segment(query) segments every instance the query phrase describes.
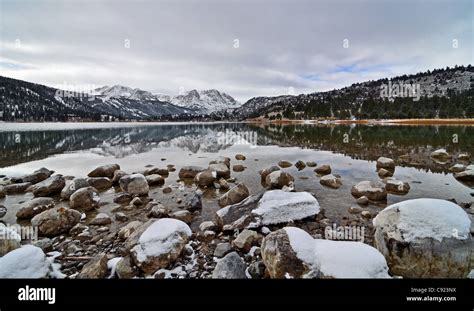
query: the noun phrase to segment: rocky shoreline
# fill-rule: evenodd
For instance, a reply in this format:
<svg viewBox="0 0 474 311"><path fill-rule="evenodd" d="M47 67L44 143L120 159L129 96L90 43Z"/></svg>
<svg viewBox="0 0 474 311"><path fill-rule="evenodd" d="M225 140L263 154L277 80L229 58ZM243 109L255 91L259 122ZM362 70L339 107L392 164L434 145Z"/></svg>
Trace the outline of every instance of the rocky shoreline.
<svg viewBox="0 0 474 311"><path fill-rule="evenodd" d="M466 278L474 265L473 255L472 204L425 198L403 201L389 206L375 214L366 209L368 205L384 204L388 194L403 195L410 191L409 183L393 177L397 164L390 158L380 157L375 164L379 180L361 181L350 188L355 204L347 210L354 218L342 217L336 224L326 217L315 194L295 189L295 177L284 170L294 166L299 170L313 170L321 185L337 191L345 181L329 166L312 161L291 163L283 160L254 174L267 188L255 195L232 175L245 170L246 155L238 154L233 158L219 157L209 163L208 167L184 166L178 170L178 180L170 186L165 186L165 180L178 169L172 164L162 167L147 165L142 171L129 173L122 170L117 163L101 166L89 172L87 179L64 176L44 168L22 177L1 176L0 181L0 222L9 208L1 203L6 196L30 192L34 197L24 202L16 212L17 222L37 233L39 238L26 243L11 224L0 224L0 236L7 237L0 240L0 278L253 278L388 278L395 277L418 278L445 277ZM451 171L456 179L469 182L474 180L474 169L468 154L458 155ZM210 188L218 190L218 211L203 219L203 191ZM433 161L442 162L453 158L441 148L430 155ZM113 204L104 202L105 192L113 190ZM15 265L21 259L22 265Z"/></svg>

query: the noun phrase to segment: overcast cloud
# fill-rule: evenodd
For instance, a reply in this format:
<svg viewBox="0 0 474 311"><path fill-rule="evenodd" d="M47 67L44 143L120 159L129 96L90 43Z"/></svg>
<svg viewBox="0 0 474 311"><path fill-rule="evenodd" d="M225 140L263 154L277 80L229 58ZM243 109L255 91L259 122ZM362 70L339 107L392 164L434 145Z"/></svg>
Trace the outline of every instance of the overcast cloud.
<svg viewBox="0 0 474 311"><path fill-rule="evenodd" d="M182 86L185 90L214 88L226 92L242 102L252 97L286 94L293 87L295 94L327 90L341 87L357 82L449 66L473 64L473 0L445 1L390 1L384 0L356 1L305 1L301 0L269 1L225 1L221 0L179 1L98 1L64 1L0 0L0 75L53 86L68 84L91 84L97 86L119 84L143 89L156 93L177 94ZM349 48L343 48L344 39L348 40ZM130 46L126 47L125 40L129 40Z"/></svg>

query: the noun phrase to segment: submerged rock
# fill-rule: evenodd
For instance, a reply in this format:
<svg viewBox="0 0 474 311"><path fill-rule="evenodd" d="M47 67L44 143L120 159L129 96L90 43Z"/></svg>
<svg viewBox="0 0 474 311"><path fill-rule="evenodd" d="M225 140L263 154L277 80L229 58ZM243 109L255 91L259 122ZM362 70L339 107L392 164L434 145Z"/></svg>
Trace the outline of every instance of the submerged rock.
<svg viewBox="0 0 474 311"><path fill-rule="evenodd" d="M331 174L327 174L329 175L322 176L320 180L320 183L323 185L336 189L340 188L342 185L342 181L337 177Z"/></svg>
<svg viewBox="0 0 474 311"><path fill-rule="evenodd" d="M306 164L302 161L300 160L295 163L295 167L299 170L303 170L306 166Z"/></svg>
<svg viewBox="0 0 474 311"><path fill-rule="evenodd" d="M320 175L327 175L331 173L331 167L328 165L323 165L317 168L313 171Z"/></svg>
<svg viewBox="0 0 474 311"><path fill-rule="evenodd" d="M236 161L237 160L243 161L247 159L246 158L244 155L240 154L236 154L235 157Z"/></svg>
<svg viewBox="0 0 474 311"><path fill-rule="evenodd" d="M280 190L272 190L249 197L241 202L236 204L224 207L216 212L219 225L225 230L230 230L250 228L255 228L266 225L285 223L290 221L303 219L309 217L314 216L319 213L320 209L318 201L310 193L304 192L287 192Z"/></svg>
<svg viewBox="0 0 474 311"><path fill-rule="evenodd" d="M240 183L233 187L223 195L219 198L218 202L219 206L223 207L241 202L243 200L249 196L249 191L247 187L242 183Z"/></svg>
<svg viewBox="0 0 474 311"><path fill-rule="evenodd" d="M314 161L307 161L306 164L308 167L316 167L317 165L318 164Z"/></svg>
<svg viewBox="0 0 474 311"><path fill-rule="evenodd" d="M112 179L114 176L114 172L118 170L120 170L120 166L117 164L110 164L106 165L100 166L96 168L88 174L88 177L106 177Z"/></svg>
<svg viewBox="0 0 474 311"><path fill-rule="evenodd" d="M386 200L387 196L387 193L383 185L374 182L368 181L362 181L352 187L351 193L354 197L358 198L362 196L366 196L369 200L378 201Z"/></svg>
<svg viewBox="0 0 474 311"><path fill-rule="evenodd" d="M464 278L470 270L470 262L473 251L472 244L472 238L470 233L471 221L462 208L452 202L436 199L415 199L401 202L388 206L374 218L373 222L375 229L375 245L384 255L393 274L409 278Z"/></svg>
<svg viewBox="0 0 474 311"><path fill-rule="evenodd" d="M17 212L16 217L20 219L29 219L42 212L48 209L53 208L55 204L53 199L52 198L44 197L37 197L39 198L34 198L27 202L23 204Z"/></svg>
<svg viewBox="0 0 474 311"><path fill-rule="evenodd" d="M233 171L236 172L241 172L245 170L245 166L244 166L240 164L235 164L237 165L233 165Z"/></svg>
<svg viewBox="0 0 474 311"><path fill-rule="evenodd" d="M280 166L282 168L287 168L292 166L293 164L290 162L285 160L281 160L280 162L279 160L278 166Z"/></svg>
<svg viewBox="0 0 474 311"><path fill-rule="evenodd" d="M178 174L179 178L182 179L189 178L193 178L197 175L196 174L205 170L207 170L205 168L197 166L185 166L181 168Z"/></svg>
<svg viewBox="0 0 474 311"><path fill-rule="evenodd" d="M295 227L286 227L269 234L264 238L261 249L263 261L271 278L389 278L387 264L383 255L374 248L360 242L337 241L314 239L303 230Z"/></svg>

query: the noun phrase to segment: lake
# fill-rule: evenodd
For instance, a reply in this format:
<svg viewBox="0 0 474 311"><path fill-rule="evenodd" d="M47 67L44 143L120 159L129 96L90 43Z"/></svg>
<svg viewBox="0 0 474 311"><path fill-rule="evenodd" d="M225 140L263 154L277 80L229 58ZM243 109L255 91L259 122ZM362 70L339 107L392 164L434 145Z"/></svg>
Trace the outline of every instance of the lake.
<svg viewBox="0 0 474 311"><path fill-rule="evenodd" d="M165 186L179 187L178 172L181 167L189 165L205 166L220 155L232 158L231 164L242 164L247 168L242 172L232 172L232 177L246 184L252 195L264 189L258 171L284 160L294 163L299 160L316 162L318 166L325 164L331 165L333 174L340 175L343 185L337 190L320 185L318 175L309 167L299 170L294 166L284 169L294 177L296 191L307 191L314 194L328 217L334 219L351 218L348 208L357 204L350 192L352 186L360 181L369 180L380 181L376 169L376 158L383 156L394 159L397 165L394 177L409 183L411 189L407 195L388 194L387 202L369 205L369 210L375 213L388 204L414 198L428 198L455 199L458 203L473 201L474 185L456 180L448 169L456 162L456 155L463 153L474 155L474 127L467 126L345 125L295 124L290 125L235 123L30 123L26 124L0 123L0 175L12 177L30 173L39 168L45 167L65 176L85 177L91 170L102 164L118 163L125 172L142 172L147 164L162 167L172 163L178 169L167 177ZM10 223L16 221L15 211L21 203L33 196L28 194L10 195L0 201L9 210L3 220ZM206 189L202 219L209 219L218 208L216 198L220 196L219 189ZM444 147L454 158L444 163L435 161L429 157L432 151ZM112 189L101 195L110 206L103 209L113 208L112 197L116 190ZM151 191L150 195L172 205L174 201L162 198L163 194L158 188ZM246 155L246 161L235 161L235 154ZM186 190L194 191L195 187L186 183Z"/></svg>

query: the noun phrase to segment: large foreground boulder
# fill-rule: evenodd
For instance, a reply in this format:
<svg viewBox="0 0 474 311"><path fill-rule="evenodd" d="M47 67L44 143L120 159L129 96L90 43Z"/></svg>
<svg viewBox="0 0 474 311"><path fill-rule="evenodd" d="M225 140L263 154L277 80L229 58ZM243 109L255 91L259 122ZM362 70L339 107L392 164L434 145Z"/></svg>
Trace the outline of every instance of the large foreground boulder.
<svg viewBox="0 0 474 311"><path fill-rule="evenodd" d="M49 276L52 269L51 262L46 257L42 249L32 245L26 245L13 251L0 258L0 278L20 278L24 279L45 278Z"/></svg>
<svg viewBox="0 0 474 311"><path fill-rule="evenodd" d="M316 198L309 193L305 192L287 192L280 190L272 190L252 196L236 204L227 206L221 209L216 212L219 225L225 230L231 230L249 228L255 228L266 225L285 223L295 220L298 220L313 216L319 213L320 207Z"/></svg>
<svg viewBox="0 0 474 311"><path fill-rule="evenodd" d="M472 267L471 260L473 249L473 243L470 232L471 221L465 211L457 205L448 201L436 199L415 199L401 202L391 205L386 208L375 217L373 221L375 229L375 245L384 255L393 274L409 278L458 278L465 277Z"/></svg>
<svg viewBox="0 0 474 311"><path fill-rule="evenodd" d="M79 222L81 218L81 213L73 209L66 208L62 207L56 207L45 211L39 214L32 218L31 222L32 226L37 226L40 234L46 236L52 236L60 234L66 232Z"/></svg>
<svg viewBox="0 0 474 311"><path fill-rule="evenodd" d="M319 239L314 239L304 230L294 227L286 227L269 234L264 238L261 249L263 261L271 278L389 278L387 264L383 255L374 248L361 242L335 241Z"/></svg>
<svg viewBox="0 0 474 311"><path fill-rule="evenodd" d="M164 218L153 222L148 226L140 236L136 245L131 248L131 255L136 265L146 273L152 273L161 268L164 268L177 259L180 255L182 251L192 234L191 230L187 224L179 220L168 218Z"/></svg>

